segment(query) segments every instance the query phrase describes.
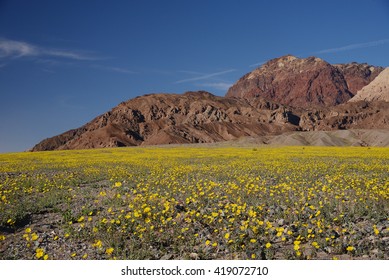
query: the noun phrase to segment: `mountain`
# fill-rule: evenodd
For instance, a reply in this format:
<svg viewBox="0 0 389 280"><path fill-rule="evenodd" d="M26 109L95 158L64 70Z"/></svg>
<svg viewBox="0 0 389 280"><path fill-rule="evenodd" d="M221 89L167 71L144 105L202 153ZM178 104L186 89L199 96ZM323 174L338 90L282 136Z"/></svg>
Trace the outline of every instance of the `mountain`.
<svg viewBox="0 0 389 280"><path fill-rule="evenodd" d="M96 118L81 127L44 140L35 146L32 151L113 147L143 145L186 143L208 143L235 139L246 136L256 136L268 134L277 134L298 129L298 118L286 107L259 99L250 104L246 100L218 97L203 91L197 92L188 92L184 94L152 94L139 97L123 102L108 112Z"/></svg>
<svg viewBox="0 0 389 280"><path fill-rule="evenodd" d="M301 59L291 56L285 56L270 61L259 68L245 75L233 86L228 91L225 97L219 97L205 91L189 92L182 94L148 94L123 102L79 128L70 130L59 135L44 140L33 147L31 151L39 151L69 149L79 149L147 145L194 143L209 143L240 139L247 137L264 137L304 131L324 131L358 129L389 129L389 114L388 89L388 69L355 63L332 65L318 58ZM356 90L358 94L352 99Z"/></svg>
<svg viewBox="0 0 389 280"><path fill-rule="evenodd" d="M277 103L291 106L304 108L333 106L344 103L350 99L363 87L370 83L383 69L382 67L376 67L365 64L349 63L351 64L340 64L332 65L322 59L314 57L309 57L305 59L301 59L290 55L271 60L239 79L228 91L226 97L236 97L250 99L261 97Z"/></svg>
<svg viewBox="0 0 389 280"><path fill-rule="evenodd" d="M389 68L387 68L381 72L372 82L364 87L359 91L357 93L353 98L348 101L350 102L355 102L363 100L364 101L377 101L377 100L389 102Z"/></svg>
<svg viewBox="0 0 389 280"><path fill-rule="evenodd" d="M218 97L203 91L198 92L188 92L184 94L154 94L138 97L120 104L108 112L95 118L90 122L78 128L44 140L33 147L32 151L60 150L65 149L80 149L162 144L209 143L238 139L250 136L254 137L274 135L279 135L286 132L301 131L311 131L357 129L389 129L389 102L351 102L329 108L323 108L307 110L285 106L270 102L260 98L250 102L244 99L222 97Z"/></svg>

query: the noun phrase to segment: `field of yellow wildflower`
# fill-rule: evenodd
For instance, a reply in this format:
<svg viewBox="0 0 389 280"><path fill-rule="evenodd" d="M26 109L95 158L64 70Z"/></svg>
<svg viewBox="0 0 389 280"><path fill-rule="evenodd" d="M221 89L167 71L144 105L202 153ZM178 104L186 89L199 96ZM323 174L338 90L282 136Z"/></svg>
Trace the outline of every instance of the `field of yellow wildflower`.
<svg viewBox="0 0 389 280"><path fill-rule="evenodd" d="M171 147L126 148L5 154L0 154L0 259L379 259L389 259L389 148L273 147L233 147L177 146Z"/></svg>

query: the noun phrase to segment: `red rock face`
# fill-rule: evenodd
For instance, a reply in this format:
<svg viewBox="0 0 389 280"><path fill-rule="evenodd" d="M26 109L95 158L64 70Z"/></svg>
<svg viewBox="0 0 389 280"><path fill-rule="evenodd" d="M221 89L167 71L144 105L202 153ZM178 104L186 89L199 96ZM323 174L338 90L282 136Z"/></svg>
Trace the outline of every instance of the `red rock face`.
<svg viewBox="0 0 389 280"><path fill-rule="evenodd" d="M379 67L372 67L365 64L360 64L332 65L318 58L310 57L302 60L291 55L271 60L259 68L244 76L228 90L226 97L241 97L251 99L261 97L282 104L301 108L324 107L332 106L344 103L353 97L357 91L374 79L383 69Z"/></svg>
<svg viewBox="0 0 389 280"><path fill-rule="evenodd" d="M343 76L347 84L348 89L354 96L360 90L367 85L377 77L384 69L383 67L377 67L366 64L367 63L359 64L354 62L347 64L335 64L334 66L339 69Z"/></svg>

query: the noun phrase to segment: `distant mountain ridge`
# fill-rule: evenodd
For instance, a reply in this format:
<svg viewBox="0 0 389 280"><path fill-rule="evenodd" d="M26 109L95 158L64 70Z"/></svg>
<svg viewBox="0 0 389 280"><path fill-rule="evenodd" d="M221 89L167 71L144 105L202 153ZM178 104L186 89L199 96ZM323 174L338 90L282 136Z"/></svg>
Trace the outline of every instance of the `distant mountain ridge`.
<svg viewBox="0 0 389 280"><path fill-rule="evenodd" d="M32 151L97 148L146 145L192 143L208 143L232 140L244 137L262 137L268 135L279 135L286 132L350 129L389 129L389 103L379 99L363 100L348 102L355 94L354 92L369 87L370 82L382 72L383 68L358 63L332 65L318 58L301 59L291 56L285 56L270 61L259 68L245 75L233 86L229 89L225 97L217 97L206 91L188 92L181 94L149 94L131 99L122 103L77 129L73 129L42 141L33 147ZM380 84L388 82L385 75Z"/></svg>

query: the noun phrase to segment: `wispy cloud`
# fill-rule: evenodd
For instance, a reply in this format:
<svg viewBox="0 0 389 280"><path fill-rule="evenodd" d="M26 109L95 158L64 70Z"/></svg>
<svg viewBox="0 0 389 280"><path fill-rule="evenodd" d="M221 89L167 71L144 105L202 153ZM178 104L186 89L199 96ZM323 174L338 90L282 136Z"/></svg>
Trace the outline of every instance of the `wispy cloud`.
<svg viewBox="0 0 389 280"><path fill-rule="evenodd" d="M0 58L4 61L11 61L12 59L27 58L33 58L33 62L45 65L45 67L40 70L50 73L56 73L49 67L58 66L79 66L79 61L100 61L108 58L109 57L96 56L91 52L87 52L49 48L35 45L25 42L0 38ZM85 66L107 71L125 74L134 74L137 73L125 68L95 64L85 64ZM0 64L0 68L6 65L4 64Z"/></svg>
<svg viewBox="0 0 389 280"><path fill-rule="evenodd" d="M115 67L99 65L90 65L95 68L112 72L115 72L125 74L137 74L135 73L137 72L133 71L123 68L119 67Z"/></svg>
<svg viewBox="0 0 389 280"><path fill-rule="evenodd" d="M0 37L0 58L10 58L33 57L48 57L65 58L75 60L95 60L102 59L95 56L93 56L89 53L77 51L56 49L48 48L43 47L34 45L26 42L6 39Z"/></svg>
<svg viewBox="0 0 389 280"><path fill-rule="evenodd" d="M388 43L389 43L389 39L384 39L375 41L360 43L352 44L340 47L334 48L325 49L318 51L314 52L314 54L319 54L334 53L339 52L365 48L374 47Z"/></svg>
<svg viewBox="0 0 389 280"><path fill-rule="evenodd" d="M228 90L233 84L231 83L221 82L218 82L214 83L206 83L198 84L201 86L208 87L218 90Z"/></svg>
<svg viewBox="0 0 389 280"><path fill-rule="evenodd" d="M102 59L95 56L92 56L84 53L71 51L57 50L47 50L47 49L42 51L42 54L50 56L59 57L77 60L97 60Z"/></svg>
<svg viewBox="0 0 389 280"><path fill-rule="evenodd" d="M235 69L230 69L224 71L211 73L209 74L203 74L199 73L195 74L198 75L195 77L179 80L175 82L176 84L190 82L202 80L206 80L211 78L236 71ZM197 72L187 71L179 71L181 72L185 72L193 74Z"/></svg>
<svg viewBox="0 0 389 280"><path fill-rule="evenodd" d="M187 74L194 75L206 75L203 73L197 72L195 71L181 70L177 72Z"/></svg>
<svg viewBox="0 0 389 280"><path fill-rule="evenodd" d="M36 47L24 42L10 40L4 39L0 39L0 57L16 57L29 56L33 56L38 55L39 51Z"/></svg>

